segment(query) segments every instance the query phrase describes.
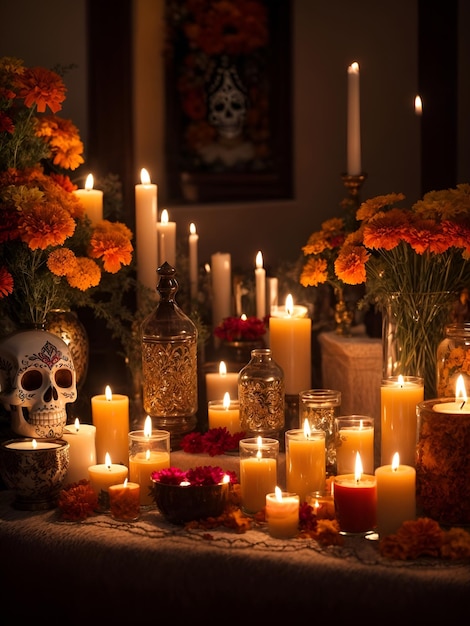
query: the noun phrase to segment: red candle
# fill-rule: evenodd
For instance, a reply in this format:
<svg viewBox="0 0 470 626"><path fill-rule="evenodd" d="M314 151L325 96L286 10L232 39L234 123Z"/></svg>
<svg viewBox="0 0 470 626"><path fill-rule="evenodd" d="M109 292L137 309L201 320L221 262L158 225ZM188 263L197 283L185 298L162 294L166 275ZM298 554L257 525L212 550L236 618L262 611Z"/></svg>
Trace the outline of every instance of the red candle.
<svg viewBox="0 0 470 626"><path fill-rule="evenodd" d="M355 533L359 534L373 531L376 526L377 492L376 487L376 478L372 475L362 474L362 466L359 453L356 459L356 470L354 474L345 474L334 477L334 497L336 516L340 527L340 531L346 533Z"/></svg>

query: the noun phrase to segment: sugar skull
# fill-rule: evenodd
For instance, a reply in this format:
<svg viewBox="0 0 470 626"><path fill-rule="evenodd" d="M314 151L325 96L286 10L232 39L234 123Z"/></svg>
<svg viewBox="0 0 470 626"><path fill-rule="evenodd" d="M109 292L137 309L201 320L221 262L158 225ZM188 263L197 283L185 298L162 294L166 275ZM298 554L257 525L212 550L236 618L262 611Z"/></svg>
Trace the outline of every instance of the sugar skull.
<svg viewBox="0 0 470 626"><path fill-rule="evenodd" d="M43 330L25 330L12 335L0 341L0 401L10 413L12 430L19 435L36 438L60 438L67 420L66 405L77 399L76 373L69 348L58 336Z"/></svg>

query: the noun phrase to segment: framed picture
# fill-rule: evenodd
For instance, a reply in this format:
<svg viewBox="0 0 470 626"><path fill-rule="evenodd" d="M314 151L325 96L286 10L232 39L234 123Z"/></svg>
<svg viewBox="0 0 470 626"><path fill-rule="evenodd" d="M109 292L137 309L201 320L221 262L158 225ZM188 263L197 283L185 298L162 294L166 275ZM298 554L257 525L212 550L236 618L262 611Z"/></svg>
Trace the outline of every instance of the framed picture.
<svg viewBox="0 0 470 626"><path fill-rule="evenodd" d="M291 66L291 0L165 0L165 44L165 151L167 166L169 201L198 203L266 200L292 197Z"/></svg>

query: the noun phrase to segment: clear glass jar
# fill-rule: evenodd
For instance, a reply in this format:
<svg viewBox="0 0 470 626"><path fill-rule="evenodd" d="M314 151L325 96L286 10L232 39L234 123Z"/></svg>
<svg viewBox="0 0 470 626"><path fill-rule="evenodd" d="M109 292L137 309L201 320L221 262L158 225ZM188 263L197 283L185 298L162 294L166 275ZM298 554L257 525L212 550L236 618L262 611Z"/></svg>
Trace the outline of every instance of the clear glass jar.
<svg viewBox="0 0 470 626"><path fill-rule="evenodd" d="M172 444L178 443L178 439L195 428L197 421L196 414L198 406L197 343L197 327L176 303L175 296L178 289L178 284L175 278L175 269L166 262L158 270L159 279L157 288L160 298L156 309L143 321L141 329L142 347L142 373L143 409L152 419L154 426L170 432Z"/></svg>
<svg viewBox="0 0 470 626"><path fill-rule="evenodd" d="M278 438L285 424L285 398L284 375L283 370L274 360L270 349L253 349L251 353L251 361L240 370L238 381L238 390L240 410L240 419L241 429L251 436L255 435Z"/></svg>
<svg viewBox="0 0 470 626"><path fill-rule="evenodd" d="M453 323L446 326L445 333L445 337L438 346L437 351L437 397L454 397L456 392L456 382L459 375L462 374L466 389L470 391L470 323Z"/></svg>

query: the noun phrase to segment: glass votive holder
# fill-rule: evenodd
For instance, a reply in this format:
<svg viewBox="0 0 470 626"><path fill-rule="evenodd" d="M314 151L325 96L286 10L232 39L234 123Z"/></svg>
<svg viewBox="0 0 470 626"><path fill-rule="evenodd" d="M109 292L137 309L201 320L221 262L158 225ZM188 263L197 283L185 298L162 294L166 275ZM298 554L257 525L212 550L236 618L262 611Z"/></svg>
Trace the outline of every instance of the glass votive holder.
<svg viewBox="0 0 470 626"><path fill-rule="evenodd" d="M300 499L298 494L283 491L277 486L275 492L266 495L266 520L269 534L273 537L285 539L295 537L299 531L299 513Z"/></svg>
<svg viewBox="0 0 470 626"><path fill-rule="evenodd" d="M336 516L335 512L334 497L332 492L329 493L325 491L317 491L307 495L307 503L314 509L314 513L317 519L321 519L334 520Z"/></svg>
<svg viewBox="0 0 470 626"><path fill-rule="evenodd" d="M321 430L313 430L308 433L303 429L292 429L285 432L286 483L287 491L299 494L301 503L306 501L308 494L313 491L321 491L325 489L326 477L325 432Z"/></svg>
<svg viewBox="0 0 470 626"><path fill-rule="evenodd" d="M363 535L375 532L377 521L377 499L376 476L362 473L359 478L353 473L337 475L334 480L334 500L336 517L342 534Z"/></svg>
<svg viewBox="0 0 470 626"><path fill-rule="evenodd" d="M341 391L330 389L311 389L300 392L299 397L299 427L302 428L306 418L312 430L323 430L325 434L326 458L326 467L327 473L331 475L336 473L336 450L334 438L334 419L339 416L341 404Z"/></svg>
<svg viewBox="0 0 470 626"><path fill-rule="evenodd" d="M228 395L228 399L218 400L210 400L208 403L208 423L209 429L216 428L221 428L225 427L228 431L232 435L241 431L240 416L240 406L238 400L232 400Z"/></svg>
<svg viewBox="0 0 470 626"><path fill-rule="evenodd" d="M367 416L354 414L347 416L338 416L335 420L336 469L338 474L354 473L356 468L356 458L358 452L361 459L363 473L374 474L374 418Z"/></svg>
<svg viewBox="0 0 470 626"><path fill-rule="evenodd" d="M151 477L152 472L162 469L170 467L170 432L165 430L149 430L147 428L143 430L137 430L129 432L128 436L129 444L129 480L140 485L140 502L142 507L154 507L153 492L153 483Z"/></svg>
<svg viewBox="0 0 470 626"><path fill-rule="evenodd" d="M138 520L140 513L140 484L125 480L124 483L110 486L108 489L110 513L114 520L127 522Z"/></svg>
<svg viewBox="0 0 470 626"><path fill-rule="evenodd" d="M277 484L279 445L279 440L272 438L258 436L239 440L240 468L240 488L241 508L245 514L253 515L263 510L266 504L266 495L275 491Z"/></svg>

